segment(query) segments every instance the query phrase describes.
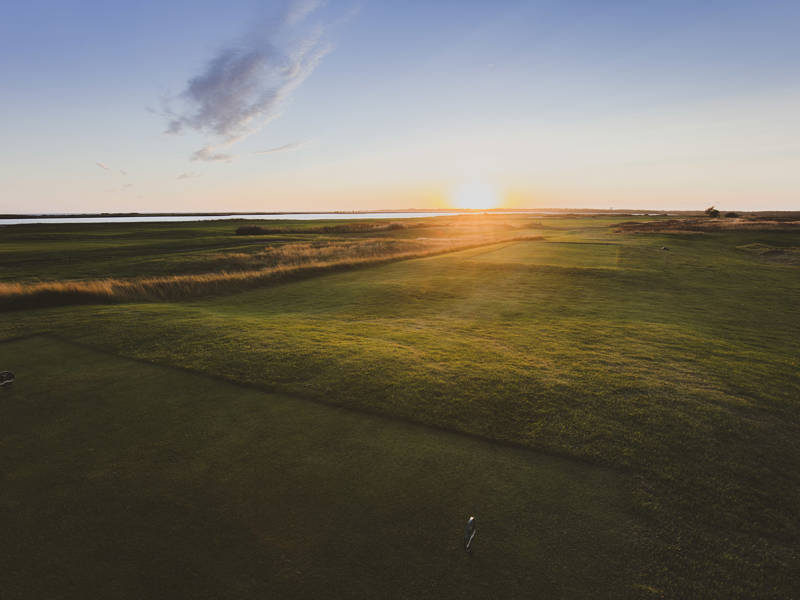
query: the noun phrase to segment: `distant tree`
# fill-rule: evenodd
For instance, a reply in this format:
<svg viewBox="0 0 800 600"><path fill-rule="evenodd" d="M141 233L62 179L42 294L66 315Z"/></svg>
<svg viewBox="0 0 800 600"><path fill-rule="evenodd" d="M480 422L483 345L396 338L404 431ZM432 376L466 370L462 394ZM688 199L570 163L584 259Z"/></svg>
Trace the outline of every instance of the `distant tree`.
<svg viewBox="0 0 800 600"><path fill-rule="evenodd" d="M711 206L704 210L705 215L711 218L718 218L720 215L719 211L712 206Z"/></svg>
<svg viewBox="0 0 800 600"><path fill-rule="evenodd" d="M724 216L727 218L739 218L740 215L738 213L734 212L727 212Z"/></svg>

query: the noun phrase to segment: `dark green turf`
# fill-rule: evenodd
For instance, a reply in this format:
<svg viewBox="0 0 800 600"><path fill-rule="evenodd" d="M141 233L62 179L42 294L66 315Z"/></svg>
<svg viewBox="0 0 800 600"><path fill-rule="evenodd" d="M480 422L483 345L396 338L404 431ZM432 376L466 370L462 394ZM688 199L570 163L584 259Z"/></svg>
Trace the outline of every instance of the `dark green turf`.
<svg viewBox="0 0 800 600"><path fill-rule="evenodd" d="M0 392L0 563L2 598L354 598L621 597L634 595L649 582L632 579L631 563L641 562L636 545L638 527L630 512L624 478L606 470L240 387L207 377L128 360L43 337L0 344L0 365L14 368L18 381ZM462 528L469 514L478 515L479 533L472 558L462 551Z"/></svg>
<svg viewBox="0 0 800 600"><path fill-rule="evenodd" d="M546 240L485 248L298 281L240 294L179 303L151 303L7 312L0 326L2 337L45 331L149 362L217 372L224 378L276 392L477 435L609 467L622 473L638 518L642 563L610 556L609 564L628 563L624 589L661 590L666 597L791 597L800 586L800 416L797 403L800 396L800 273L792 258L800 244L797 233L754 232L681 235L614 234L611 219L514 219L539 228Z"/></svg>

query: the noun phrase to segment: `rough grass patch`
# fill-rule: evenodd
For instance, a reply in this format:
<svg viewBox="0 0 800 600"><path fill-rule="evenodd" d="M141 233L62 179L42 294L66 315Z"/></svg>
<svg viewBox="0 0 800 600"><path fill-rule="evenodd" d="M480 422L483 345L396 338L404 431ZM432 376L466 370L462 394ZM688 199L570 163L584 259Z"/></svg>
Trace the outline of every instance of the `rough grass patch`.
<svg viewBox="0 0 800 600"><path fill-rule="evenodd" d="M301 229L294 227L267 227L252 225L240 226L236 231L236 235L261 235L295 233L326 234L351 233L360 233L384 231L393 231L414 228L427 227L434 226L431 224L423 223L405 224L396 222L388 223L371 223L357 222L347 224L312 227Z"/></svg>
<svg viewBox="0 0 800 600"><path fill-rule="evenodd" d="M505 238L491 237L417 241L392 243L381 241L322 244L291 244L265 249L248 259L244 253L233 253L233 260L239 261L239 270L233 271L224 270L211 273L127 279L106 278L101 280L40 282L36 283L0 283L0 310L88 303L100 303L151 300L176 300L241 291L286 279L292 279L393 261L417 258L505 242L540 239L537 235ZM270 266L242 270L243 265L266 263ZM221 255L227 262L232 258Z"/></svg>

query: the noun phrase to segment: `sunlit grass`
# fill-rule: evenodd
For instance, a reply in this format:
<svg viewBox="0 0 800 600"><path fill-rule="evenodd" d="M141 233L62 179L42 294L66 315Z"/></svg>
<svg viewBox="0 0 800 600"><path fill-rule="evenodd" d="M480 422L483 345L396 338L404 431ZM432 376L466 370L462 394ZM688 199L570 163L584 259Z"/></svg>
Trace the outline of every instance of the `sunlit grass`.
<svg viewBox="0 0 800 600"><path fill-rule="evenodd" d="M475 247L514 241L538 239L532 236L473 236L454 238L403 240L375 240L286 244L272 247L268 246L251 253L231 252L204 255L204 261L210 272L198 274L126 279L109 278L89 281L74 280L31 283L14 283L0 282L0 308L18 308L83 303L144 300L177 300L206 295L235 292L290 278L305 277L332 271L362 267L387 262L435 255Z"/></svg>

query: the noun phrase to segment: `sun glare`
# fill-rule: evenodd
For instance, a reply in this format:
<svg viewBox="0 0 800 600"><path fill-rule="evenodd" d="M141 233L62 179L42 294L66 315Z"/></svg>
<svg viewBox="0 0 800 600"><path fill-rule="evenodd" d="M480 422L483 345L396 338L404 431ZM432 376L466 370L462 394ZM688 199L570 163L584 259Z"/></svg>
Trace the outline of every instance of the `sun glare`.
<svg viewBox="0 0 800 600"><path fill-rule="evenodd" d="M452 193L452 202L454 207L464 209L489 209L497 207L501 201L500 195L495 187L487 183L483 182L472 181L463 183L455 188Z"/></svg>

